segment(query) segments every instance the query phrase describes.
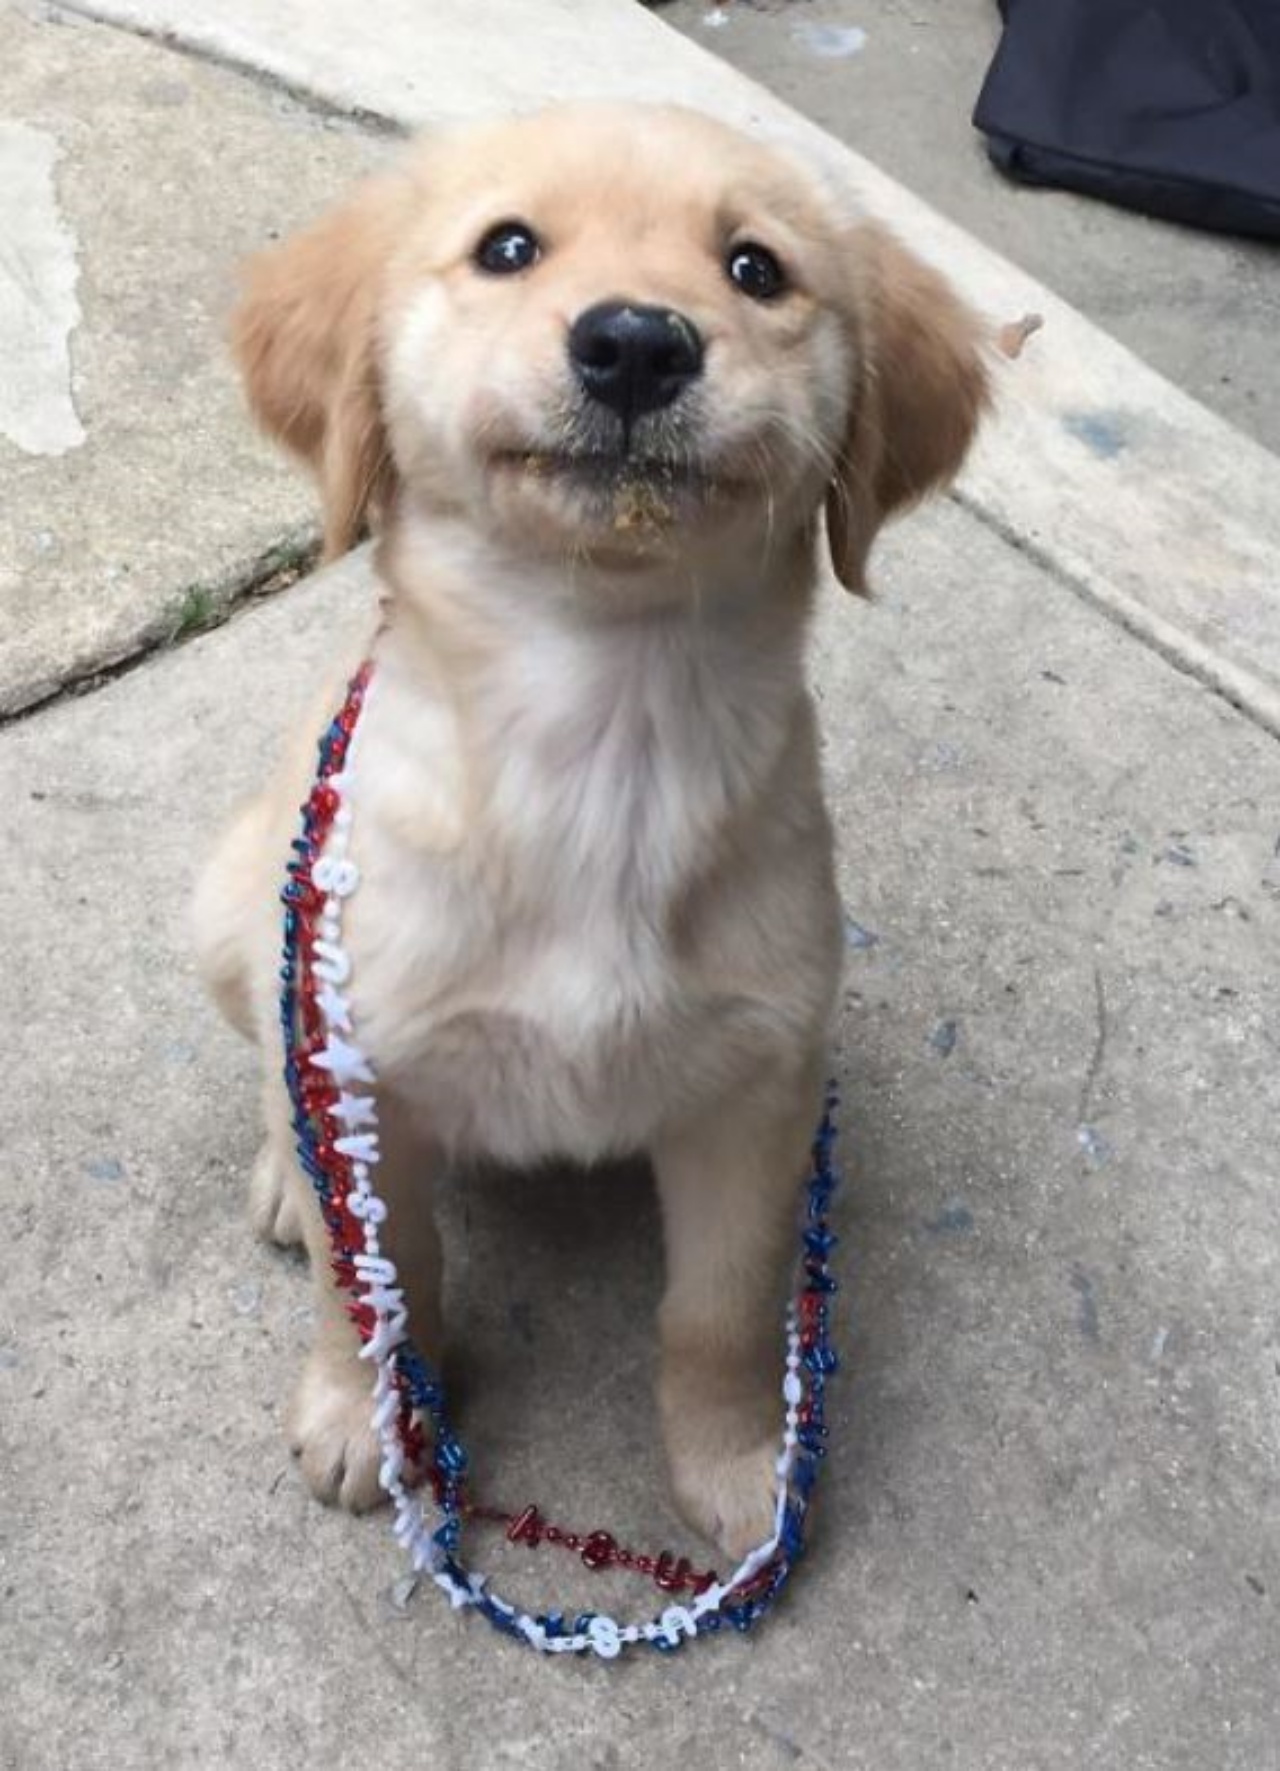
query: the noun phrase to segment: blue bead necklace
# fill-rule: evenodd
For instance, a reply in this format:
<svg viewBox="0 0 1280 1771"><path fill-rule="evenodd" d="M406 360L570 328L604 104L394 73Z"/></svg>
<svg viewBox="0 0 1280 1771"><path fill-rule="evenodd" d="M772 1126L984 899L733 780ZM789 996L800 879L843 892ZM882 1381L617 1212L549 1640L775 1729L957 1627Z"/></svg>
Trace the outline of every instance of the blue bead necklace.
<svg viewBox="0 0 1280 1771"><path fill-rule="evenodd" d="M831 1341L831 1203L837 1184L834 1084L825 1093L804 1188L797 1287L786 1317L781 1438L773 1531L726 1579L692 1575L686 1560L635 1557L602 1531L580 1538L547 1526L535 1507L513 1516L473 1505L469 1492L470 1458L450 1418L442 1379L412 1343L403 1289L379 1236L388 1208L372 1186L379 1153L374 1071L356 1040L345 990L352 964L342 942L342 906L359 884L359 869L348 854L360 717L370 692L372 666L367 662L352 680L342 708L320 740L318 767L286 871L279 1016L298 1160L314 1189L329 1236L334 1281L345 1291L371 1374L372 1421L383 1451L379 1479L394 1507L394 1530L416 1572L438 1584L455 1608L474 1608L501 1632L548 1654L592 1652L606 1660L637 1644L665 1653L724 1627L746 1632L770 1609L803 1552L806 1514L827 1444L826 1382L839 1363ZM624 1624L601 1612L531 1614L502 1598L460 1560L464 1527L477 1517L511 1521L507 1536L515 1542L562 1541L590 1566L635 1566L671 1593L691 1585L692 1596L644 1622ZM427 1520L423 1489L432 1495L437 1517Z"/></svg>

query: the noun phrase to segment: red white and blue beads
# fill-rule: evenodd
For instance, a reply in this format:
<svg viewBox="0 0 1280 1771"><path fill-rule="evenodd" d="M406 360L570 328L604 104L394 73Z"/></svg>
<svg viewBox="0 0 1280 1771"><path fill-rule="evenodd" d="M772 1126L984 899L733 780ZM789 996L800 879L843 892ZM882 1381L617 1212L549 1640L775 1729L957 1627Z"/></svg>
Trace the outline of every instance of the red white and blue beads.
<svg viewBox="0 0 1280 1771"><path fill-rule="evenodd" d="M287 868L280 1001L285 1070L300 1165L314 1187L330 1240L332 1273L344 1292L371 1371L372 1421L382 1449L380 1481L394 1508L393 1529L417 1572L435 1581L455 1608L474 1607L499 1630L549 1654L593 1652L605 1660L638 1643L666 1652L726 1626L745 1632L769 1609L803 1552L805 1516L827 1440L825 1385L839 1361L830 1340L831 1252L836 1240L827 1220L838 1177L833 1163L835 1090L828 1087L805 1186L798 1291L786 1315L783 1415L773 1530L725 1580L695 1571L685 1557L641 1555L622 1547L608 1531L573 1533L547 1521L533 1505L514 1513L474 1504L469 1493L470 1458L449 1417L443 1383L410 1339L406 1301L395 1268L380 1246L388 1209L372 1185L379 1154L374 1072L358 1041L347 991L353 965L342 943L343 902L359 887L359 868L348 853L360 716L371 689L372 666L367 662L351 681L344 705L320 741L317 772ZM458 1559L467 1522L501 1523L511 1542L560 1544L590 1568L623 1567L648 1576L672 1600L656 1617L625 1625L600 1612L533 1615L506 1601ZM427 1520L426 1494L439 1517Z"/></svg>

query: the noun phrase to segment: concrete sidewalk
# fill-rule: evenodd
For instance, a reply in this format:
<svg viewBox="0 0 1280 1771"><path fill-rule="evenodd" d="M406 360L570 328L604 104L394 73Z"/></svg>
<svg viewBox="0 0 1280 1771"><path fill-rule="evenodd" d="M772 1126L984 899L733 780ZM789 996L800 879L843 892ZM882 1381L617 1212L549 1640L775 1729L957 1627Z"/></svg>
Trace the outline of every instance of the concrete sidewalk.
<svg viewBox="0 0 1280 1771"><path fill-rule="evenodd" d="M10 969L9 1119L0 1195L14 1250L0 1285L0 1763L17 1771L150 1771L150 1767L440 1767L822 1766L852 1771L1267 1771L1274 1765L1280 1537L1277 1515L1276 967L1280 758L1261 697L1243 714L1080 597L1063 550L1077 529L1099 583L1127 520L1135 585L1217 504L1204 557L1238 542L1232 621L1163 618L1236 671L1246 605L1264 658L1274 630L1264 592L1274 463L1062 310L1059 326L1089 391L1109 372L1144 415L1133 451L1179 447L1179 472L1144 500L1141 472L1097 494L1102 465L1051 443L1071 383L1053 349L1018 383L960 502L936 505L887 538L873 607L828 594L814 652L850 930L838 1047L850 1185L842 1207L845 1361L815 1553L760 1633L619 1666L545 1664L405 1585L384 1521L333 1516L309 1501L283 1447L280 1409L308 1331L304 1275L250 1241L243 1192L257 1136L254 1067L196 992L183 919L192 873L225 805L260 778L286 720L372 593L360 557L79 699L52 704L0 732L1 905ZM450 1317L463 1327L468 1426L488 1494L694 1552L666 1506L648 1392L657 1232L645 1178L622 1174L457 1188L449 1203ZM505 82L555 90L548 68L583 7L502 8L441 6L416 74L404 46L415 9L388 6L374 46L343 5L217 9L222 31L258 21L258 60L352 106L374 50L427 111L470 103L460 49L486 21ZM218 83L264 159L282 142L267 88L124 37L101 54L168 58L166 79ZM603 3L580 59L556 78L661 80L661 55ZM575 1566L492 1554L524 1597L644 1605ZM304 519L300 493L267 480L257 514L231 489L194 486L228 540ZM315 132L317 182L382 143ZM1004 274L926 215L923 225L978 282ZM303 204L305 150L261 211ZM144 393L139 424L161 438L169 416ZM681 49L669 76L683 91L694 77ZM174 529L198 569L197 527ZM663 29L636 7L649 44Z"/></svg>

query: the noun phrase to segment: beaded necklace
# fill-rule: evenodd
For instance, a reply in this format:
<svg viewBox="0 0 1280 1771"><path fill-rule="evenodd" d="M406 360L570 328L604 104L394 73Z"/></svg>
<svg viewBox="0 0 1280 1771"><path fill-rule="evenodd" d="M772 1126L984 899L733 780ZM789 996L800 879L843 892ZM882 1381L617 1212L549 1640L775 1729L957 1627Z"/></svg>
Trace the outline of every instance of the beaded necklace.
<svg viewBox="0 0 1280 1771"><path fill-rule="evenodd" d="M829 1337L832 1234L827 1215L838 1177L834 1164L836 1090L829 1084L806 1178L797 1291L786 1315L783 1415L773 1530L726 1579L694 1571L686 1557L640 1555L619 1545L608 1531L577 1533L548 1522L534 1505L515 1513L475 1504L469 1494L469 1456L452 1424L441 1378L410 1340L406 1299L380 1237L388 1212L371 1179L379 1159L375 1075L356 1038L346 991L353 965L342 943L342 904L359 886L359 870L348 854L360 714L370 691L373 664L366 662L351 680L343 706L319 742L319 763L287 869L280 1002L285 1064L299 1162L314 1188L329 1236L332 1275L344 1293L372 1375L372 1421L383 1454L378 1479L393 1505L393 1530L416 1574L430 1577L456 1608L474 1607L498 1630L549 1654L593 1652L605 1660L638 1643L666 1652L726 1626L745 1632L770 1608L803 1551L805 1515L826 1446L825 1385L838 1362ZM458 1558L467 1522L501 1523L509 1541L534 1546L544 1541L574 1552L588 1568L620 1567L640 1572L668 1595L689 1594L646 1622L623 1624L600 1612L530 1614L504 1599ZM429 1523L422 1499L428 1490L439 1518Z"/></svg>

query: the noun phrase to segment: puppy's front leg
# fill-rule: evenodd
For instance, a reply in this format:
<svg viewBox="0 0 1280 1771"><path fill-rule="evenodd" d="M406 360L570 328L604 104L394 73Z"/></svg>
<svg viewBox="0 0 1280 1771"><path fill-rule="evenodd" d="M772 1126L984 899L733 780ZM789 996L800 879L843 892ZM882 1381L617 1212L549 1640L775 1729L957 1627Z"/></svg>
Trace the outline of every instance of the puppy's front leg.
<svg viewBox="0 0 1280 1771"><path fill-rule="evenodd" d="M371 1363L358 1357L361 1342L346 1310L347 1297L332 1279L328 1236L317 1203L294 1159L287 1103L282 1089L272 1111L269 1138L277 1162L289 1162L289 1186L299 1205L303 1235L312 1267L316 1315L314 1337L288 1416L288 1435L308 1484L319 1499L357 1511L367 1510L382 1499L378 1476L382 1453L371 1421L374 1375ZM439 1157L387 1090L379 1093L379 1160L373 1183L389 1209L382 1237L408 1299L410 1330L419 1349L433 1362L439 1358L440 1341L441 1254L431 1195Z"/></svg>
<svg viewBox="0 0 1280 1771"><path fill-rule="evenodd" d="M665 1227L668 1281L660 1313L661 1357L659 1400L675 1498L686 1520L737 1558L771 1534L777 1483L775 1464L781 1447L783 1328L786 1294L795 1256L800 1189L821 1101L821 1063L816 1061L788 1082L770 1082L666 1136L652 1151Z"/></svg>

